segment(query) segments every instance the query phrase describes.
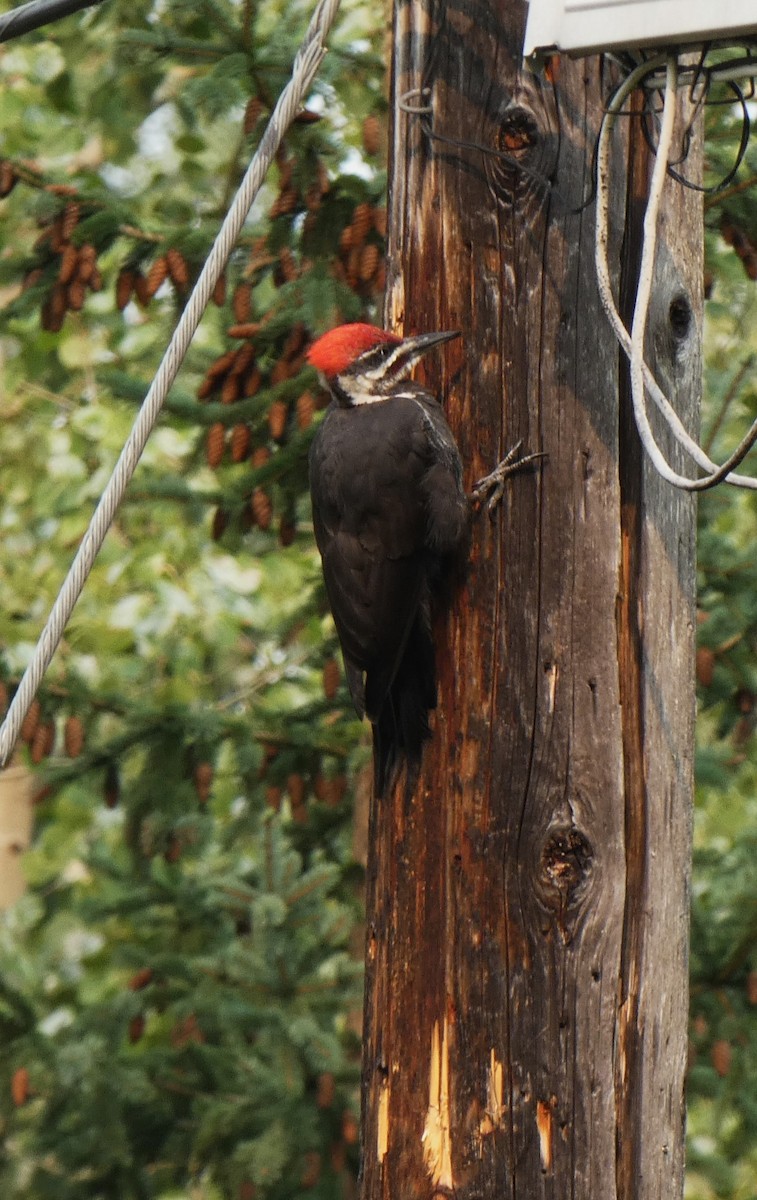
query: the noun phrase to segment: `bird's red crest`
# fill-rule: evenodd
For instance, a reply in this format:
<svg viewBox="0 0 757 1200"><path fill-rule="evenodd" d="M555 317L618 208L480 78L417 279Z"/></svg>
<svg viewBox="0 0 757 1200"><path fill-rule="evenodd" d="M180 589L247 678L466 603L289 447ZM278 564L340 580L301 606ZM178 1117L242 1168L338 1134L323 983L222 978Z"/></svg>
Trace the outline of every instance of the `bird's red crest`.
<svg viewBox="0 0 757 1200"><path fill-rule="evenodd" d="M403 340L398 335L364 323L353 323L340 326L326 333L311 346L307 355L308 360L313 367L327 377L333 378L347 369L359 355L383 343L393 343L398 344Z"/></svg>

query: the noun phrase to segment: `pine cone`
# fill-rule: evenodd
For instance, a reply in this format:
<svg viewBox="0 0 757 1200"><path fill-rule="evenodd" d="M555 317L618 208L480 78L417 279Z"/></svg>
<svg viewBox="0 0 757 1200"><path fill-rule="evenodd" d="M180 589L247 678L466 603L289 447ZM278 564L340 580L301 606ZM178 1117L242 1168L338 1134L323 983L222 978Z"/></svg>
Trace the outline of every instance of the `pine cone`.
<svg viewBox="0 0 757 1200"><path fill-rule="evenodd" d="M130 1043L134 1044L141 1040L144 1033L145 1025L145 1018L143 1014L138 1014L129 1021L128 1028L128 1036Z"/></svg>
<svg viewBox="0 0 757 1200"><path fill-rule="evenodd" d="M274 785L270 785L266 788L265 797L267 806L277 813L281 809L282 789Z"/></svg>
<svg viewBox="0 0 757 1200"><path fill-rule="evenodd" d="M236 285L233 295L232 302L232 309L236 322L240 324L249 322L252 309L251 287L248 283L242 282Z"/></svg>
<svg viewBox="0 0 757 1200"><path fill-rule="evenodd" d="M206 373L206 378L216 380L222 376L226 375L233 365L237 351L233 348L223 353L211 364Z"/></svg>
<svg viewBox="0 0 757 1200"><path fill-rule="evenodd" d="M80 311L83 307L86 296L86 285L77 277L68 287L66 294L67 308L72 311Z"/></svg>
<svg viewBox="0 0 757 1200"><path fill-rule="evenodd" d="M55 738L55 726L53 721L39 722L31 742L30 753L31 761L38 766L51 752L54 746Z"/></svg>
<svg viewBox="0 0 757 1200"><path fill-rule="evenodd" d="M206 459L208 464L211 468L215 468L223 461L225 446L225 426L220 422L214 422L208 429L206 439Z"/></svg>
<svg viewBox="0 0 757 1200"><path fill-rule="evenodd" d="M381 128L379 119L376 115L372 114L364 118L362 129L362 136L365 153L370 156L374 156L379 153L380 146Z"/></svg>
<svg viewBox="0 0 757 1200"><path fill-rule="evenodd" d="M187 262L182 253L177 248L171 248L167 250L165 255L168 273L172 281L180 292L185 291L189 285L189 270Z"/></svg>
<svg viewBox="0 0 757 1200"><path fill-rule="evenodd" d="M311 425L316 408L315 399L309 391L306 391L298 397L296 404L296 417L297 425L300 430L305 430Z"/></svg>
<svg viewBox="0 0 757 1200"><path fill-rule="evenodd" d="M19 1067L14 1071L11 1081L11 1095L13 1102L16 1107L20 1107L25 1104L29 1094L29 1073L27 1068L23 1067Z"/></svg>
<svg viewBox="0 0 757 1200"><path fill-rule="evenodd" d="M300 1184L303 1189L309 1189L315 1187L320 1178L322 1161L321 1156L316 1150L306 1151L304 1158L304 1168L301 1177Z"/></svg>
<svg viewBox="0 0 757 1200"><path fill-rule="evenodd" d="M346 777L342 774L330 778L326 780L326 789L325 802L332 807L337 807L341 801L346 790L347 784Z"/></svg>
<svg viewBox="0 0 757 1200"><path fill-rule="evenodd" d="M271 371L269 379L271 386L275 386L278 384L291 377L290 364L284 359L280 357L274 365Z"/></svg>
<svg viewBox="0 0 757 1200"><path fill-rule="evenodd" d="M243 394L245 398L250 398L257 394L260 388L262 380L261 373L257 365L253 365L251 369L246 373L243 386Z"/></svg>
<svg viewBox="0 0 757 1200"><path fill-rule="evenodd" d="M361 252L361 248L355 245L349 253L346 264L348 285L352 288L356 287L359 281L359 276Z"/></svg>
<svg viewBox="0 0 757 1200"><path fill-rule="evenodd" d="M375 294L381 294L385 290L386 284L386 260L382 258L379 263L373 281L373 289Z"/></svg>
<svg viewBox="0 0 757 1200"><path fill-rule="evenodd" d="M349 1145L356 1145L358 1141L359 1131L357 1120L349 1110L345 1110L342 1119L342 1135L345 1142Z"/></svg>
<svg viewBox="0 0 757 1200"><path fill-rule="evenodd" d="M256 350L255 344L251 342L247 342L237 351L231 371L231 375L238 376L244 373L255 360Z"/></svg>
<svg viewBox="0 0 757 1200"><path fill-rule="evenodd" d="M363 246L360 257L359 268L359 276L362 281L367 283L373 278L379 263L380 254L378 246L373 243L368 243Z"/></svg>
<svg viewBox="0 0 757 1200"><path fill-rule="evenodd" d="M221 402L226 405L234 403L238 399L240 390L240 382L237 376L233 374L229 374L224 380L221 391Z"/></svg>
<svg viewBox="0 0 757 1200"><path fill-rule="evenodd" d="M267 493L261 487L256 487L253 491L251 498L251 508L255 521L261 530L267 530L270 526L272 518L272 503Z"/></svg>
<svg viewBox="0 0 757 1200"><path fill-rule="evenodd" d="M304 803L306 792L305 780L300 773L294 772L287 777L287 790L293 806L296 807Z"/></svg>
<svg viewBox="0 0 757 1200"><path fill-rule="evenodd" d="M711 686L713 680L715 661L715 654L709 647L699 646L696 652L696 675L697 681L702 687L707 687Z"/></svg>
<svg viewBox="0 0 757 1200"><path fill-rule="evenodd" d="M55 312L51 297L48 297L42 305L40 317L42 330L58 333L62 327L66 311L65 306L60 316Z"/></svg>
<svg viewBox="0 0 757 1200"><path fill-rule="evenodd" d="M69 243L64 247L61 257L58 275L58 282L64 285L70 283L76 273L79 260L79 252L76 247Z"/></svg>
<svg viewBox="0 0 757 1200"><path fill-rule="evenodd" d="M364 202L357 205L353 213L352 221L351 225L352 229L352 247L360 247L364 243L365 239L373 224L373 210L371 204Z"/></svg>
<svg viewBox="0 0 757 1200"><path fill-rule="evenodd" d="M728 1075L731 1069L732 1053L732 1048L730 1043L722 1038L713 1043L711 1050L711 1060L716 1073L722 1078Z"/></svg>
<svg viewBox="0 0 757 1200"><path fill-rule="evenodd" d="M340 670L337 662L334 658L330 658L324 663L322 674L322 683L324 695L329 702L333 701L338 691L340 680Z"/></svg>
<svg viewBox="0 0 757 1200"><path fill-rule="evenodd" d="M80 204L76 201L70 201L66 206L62 215L60 229L60 234L65 241L69 241L80 219Z"/></svg>
<svg viewBox="0 0 757 1200"><path fill-rule="evenodd" d="M0 160L0 198L3 198L10 194L18 180L13 164L8 160Z"/></svg>
<svg viewBox="0 0 757 1200"><path fill-rule="evenodd" d="M290 185L280 191L270 210L269 215L271 219L293 212L297 205L299 200L299 196L296 188Z"/></svg>
<svg viewBox="0 0 757 1200"><path fill-rule="evenodd" d="M53 288L50 298L51 311L54 319L63 319L67 310L67 288L57 283Z"/></svg>
<svg viewBox="0 0 757 1200"><path fill-rule="evenodd" d="M255 336L259 331L260 327L260 323L256 322L242 322L244 323L234 324L227 329L228 336L239 339L247 339Z"/></svg>
<svg viewBox="0 0 757 1200"><path fill-rule="evenodd" d="M324 1072L318 1076L318 1085L316 1093L316 1103L319 1109L330 1109L336 1093L336 1080L329 1070L324 1070Z"/></svg>
<svg viewBox="0 0 757 1200"><path fill-rule="evenodd" d="M263 110L263 102L259 96L253 96L248 101L245 110L243 122L243 129L246 136L252 133Z"/></svg>
<svg viewBox="0 0 757 1200"><path fill-rule="evenodd" d="M238 423L233 427L231 435L231 458L233 463L239 463L245 460L249 451L250 439L250 431L248 426L244 423Z"/></svg>
<svg viewBox="0 0 757 1200"><path fill-rule="evenodd" d="M83 748L84 742L84 727L80 718L77 715L73 714L67 718L64 728L64 746L66 755L72 759L79 757Z"/></svg>
<svg viewBox="0 0 757 1200"><path fill-rule="evenodd" d="M218 307L222 307L225 303L227 287L225 274L221 274L216 282L212 296L213 301Z"/></svg>
<svg viewBox="0 0 757 1200"><path fill-rule="evenodd" d="M49 237L50 246L54 254L60 254L69 238L64 232L64 216L61 212L50 226Z"/></svg>
<svg viewBox="0 0 757 1200"><path fill-rule="evenodd" d="M97 259L97 253L95 247L90 243L84 243L79 250L78 255L77 278L84 283L89 283L96 269Z"/></svg>
<svg viewBox="0 0 757 1200"><path fill-rule="evenodd" d="M153 969L149 967L144 967L136 972L130 980L128 985L129 989L136 992L142 990L150 984L154 977Z"/></svg>
<svg viewBox="0 0 757 1200"><path fill-rule="evenodd" d="M213 780L214 772L212 764L208 762L200 762L195 767L193 775L194 784L198 799L201 804L205 804L209 798Z"/></svg>
<svg viewBox="0 0 757 1200"><path fill-rule="evenodd" d="M31 744L37 730L40 721L41 705L39 700L36 697L32 702L22 723L20 729L20 737L26 744Z"/></svg>
<svg viewBox="0 0 757 1200"><path fill-rule="evenodd" d="M149 292L148 285L148 281L141 271L136 271L134 275L134 293L138 302L142 308L146 308L149 304L152 293Z"/></svg>
<svg viewBox="0 0 757 1200"><path fill-rule="evenodd" d="M168 276L168 265L166 256L160 255L152 264L148 272L146 279L146 293L149 299L154 296Z"/></svg>
<svg viewBox="0 0 757 1200"><path fill-rule="evenodd" d="M298 355L305 345L308 339L307 329L303 322L296 322L286 337L282 350L281 357L289 362Z"/></svg>
<svg viewBox="0 0 757 1200"><path fill-rule="evenodd" d="M271 437L275 440L280 440L284 435L286 428L288 413L288 409L286 403L281 400L274 400L271 404L268 411L268 421Z"/></svg>

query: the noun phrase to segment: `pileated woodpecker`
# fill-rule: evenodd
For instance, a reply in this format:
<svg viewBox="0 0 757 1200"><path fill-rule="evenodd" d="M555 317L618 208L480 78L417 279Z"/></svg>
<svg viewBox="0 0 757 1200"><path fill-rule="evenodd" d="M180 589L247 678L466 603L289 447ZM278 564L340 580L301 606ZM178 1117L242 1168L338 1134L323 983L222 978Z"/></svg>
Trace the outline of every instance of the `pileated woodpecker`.
<svg viewBox="0 0 757 1200"><path fill-rule="evenodd" d="M476 486L470 499L463 490L461 457L439 401L427 390L405 377L427 350L459 335L455 332L439 332L404 338L366 324L348 324L330 331L314 343L307 356L327 384L333 400L311 446L309 465L315 537L321 555L326 588L342 650L349 689L359 717L367 716L373 725L375 794L381 797L406 761L408 786L413 787L419 768L424 740L430 736L428 715L436 705L435 655L431 634L430 600L463 571L468 555L472 506L491 496L490 504L501 498L504 476L536 455L512 464L518 446L499 467Z"/></svg>

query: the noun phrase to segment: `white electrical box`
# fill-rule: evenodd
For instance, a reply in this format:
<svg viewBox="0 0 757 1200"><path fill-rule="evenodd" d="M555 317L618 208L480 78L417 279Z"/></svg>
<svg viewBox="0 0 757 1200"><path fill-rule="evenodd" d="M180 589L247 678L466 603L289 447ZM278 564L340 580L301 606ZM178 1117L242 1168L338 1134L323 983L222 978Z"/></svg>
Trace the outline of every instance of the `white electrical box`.
<svg viewBox="0 0 757 1200"><path fill-rule="evenodd" d="M621 48L638 48L663 44L687 45L709 40L735 40L747 34L757 38L757 0L530 0L523 55L560 50L579 55Z"/></svg>

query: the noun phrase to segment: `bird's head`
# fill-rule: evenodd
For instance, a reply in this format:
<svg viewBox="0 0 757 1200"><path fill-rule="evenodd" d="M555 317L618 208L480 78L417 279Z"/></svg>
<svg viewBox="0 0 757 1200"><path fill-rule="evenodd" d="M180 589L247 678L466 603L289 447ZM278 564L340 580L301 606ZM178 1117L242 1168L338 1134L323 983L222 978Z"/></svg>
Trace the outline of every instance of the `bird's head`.
<svg viewBox="0 0 757 1200"><path fill-rule="evenodd" d="M458 331L429 333L406 338L367 324L355 323L340 326L326 333L311 346L307 356L310 364L318 370L335 399L347 407L380 401L391 395L421 357L432 347L459 336Z"/></svg>

